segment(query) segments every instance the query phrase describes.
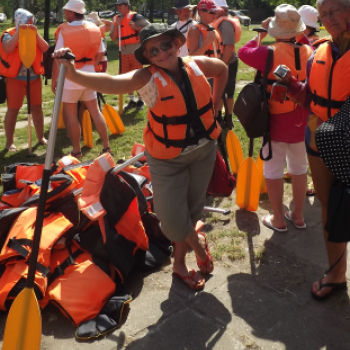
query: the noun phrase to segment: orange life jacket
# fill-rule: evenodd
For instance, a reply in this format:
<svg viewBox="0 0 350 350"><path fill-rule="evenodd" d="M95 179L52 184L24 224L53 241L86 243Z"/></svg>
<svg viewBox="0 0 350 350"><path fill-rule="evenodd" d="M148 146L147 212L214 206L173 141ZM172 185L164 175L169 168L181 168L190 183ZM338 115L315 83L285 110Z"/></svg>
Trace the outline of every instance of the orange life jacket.
<svg viewBox="0 0 350 350"><path fill-rule="evenodd" d="M115 291L115 284L109 275L93 263L90 253L83 252L73 245L70 252L67 248L53 251L51 257L51 266L49 278L49 284L44 298L39 304L43 308L50 302L57 306L64 315L70 319L72 323L76 326L83 322L91 319L97 316L108 300L112 296Z"/></svg>
<svg viewBox="0 0 350 350"><path fill-rule="evenodd" d="M87 22L81 25L75 26L70 25L69 23L65 22L58 27L55 33L56 41L58 38L58 36L61 31L64 41L65 47L71 48L72 52L76 56L75 63L75 68L80 68L86 65L96 65L95 56L97 53L100 46L101 40L101 33L98 27L92 23Z"/></svg>
<svg viewBox="0 0 350 350"><path fill-rule="evenodd" d="M268 98L270 95L273 83L277 82L275 75L273 73L277 66L283 64L287 66L295 77L300 81L305 81L306 77L306 67L307 61L313 52L312 48L307 45L298 45L293 47L287 43L281 42L277 42L269 46L274 50L273 55L273 61L272 68L269 72L267 86ZM283 103L269 99L269 109L271 113L276 114L291 112L296 108L296 104L288 99Z"/></svg>
<svg viewBox="0 0 350 350"><path fill-rule="evenodd" d="M319 46L315 54L309 80L309 86L310 90L313 95L313 100L310 107L312 112L325 121L333 116L340 108L350 94L350 67L349 63L350 55L350 51L348 51L341 57L338 60L334 61L332 57L332 51L331 44L328 42Z"/></svg>
<svg viewBox="0 0 350 350"><path fill-rule="evenodd" d="M5 33L9 33L12 37L16 32L16 28L11 28L4 31L0 39L0 57L1 55L0 64L0 74L7 77L13 77L11 78L17 77L19 70L21 66L21 62L19 54L19 48L17 43L17 45L12 53L9 54L4 51L3 47L3 43L2 41ZM37 44L36 49L36 54L35 59L32 65L35 74L39 75L44 74L43 59L43 54Z"/></svg>
<svg viewBox="0 0 350 350"><path fill-rule="evenodd" d="M208 32L209 31L213 30L216 38L215 43L217 54L217 58L221 58L222 50L222 46L221 48L222 43L222 39L220 33L214 28L210 26L207 26L201 23L196 23L192 25L195 27L199 30L202 37L202 42L204 42L207 36ZM214 47L214 43L211 43L207 48L207 49L204 53L205 56L211 57L215 57ZM187 36L187 46L189 49L189 40Z"/></svg>
<svg viewBox="0 0 350 350"><path fill-rule="evenodd" d="M179 66L184 67L183 82L187 91L188 99L186 99L183 93L175 80L168 75L164 70L151 64L148 68L153 76L158 89L159 96L154 106L148 110L148 123L144 130L144 143L148 152L154 157L160 159L169 159L177 157L186 146L198 144L200 138L217 139L221 131L221 129L214 117L211 96L211 88L206 78L199 68L195 61L189 57L179 58ZM193 130L194 136L189 135Z"/></svg>
<svg viewBox="0 0 350 350"><path fill-rule="evenodd" d="M122 19L120 26L121 30L121 35L122 45L126 45L130 44L139 43L140 41L139 37L139 33L130 27L130 23L133 19L133 18L136 13L131 11L125 15ZM116 26L116 21L119 17L119 15L116 15L113 19L113 25Z"/></svg>
<svg viewBox="0 0 350 350"><path fill-rule="evenodd" d="M242 32L242 28L239 20L237 17L227 16L222 16L218 18L212 23L212 24L215 29L219 31L218 28L223 21L227 21L232 23L234 27L234 31L235 41L236 44L240 41Z"/></svg>

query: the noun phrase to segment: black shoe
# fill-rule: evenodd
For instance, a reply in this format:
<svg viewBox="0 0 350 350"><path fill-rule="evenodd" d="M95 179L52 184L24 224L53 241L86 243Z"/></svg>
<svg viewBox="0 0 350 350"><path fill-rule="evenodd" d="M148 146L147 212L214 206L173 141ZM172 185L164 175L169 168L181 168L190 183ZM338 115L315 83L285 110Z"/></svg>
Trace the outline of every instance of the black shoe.
<svg viewBox="0 0 350 350"><path fill-rule="evenodd" d="M124 107L124 111L127 111L133 109L137 107L137 105L136 101L130 100L128 104Z"/></svg>
<svg viewBox="0 0 350 350"><path fill-rule="evenodd" d="M136 109L139 111L143 110L144 104L145 103L141 100L138 100L136 103Z"/></svg>

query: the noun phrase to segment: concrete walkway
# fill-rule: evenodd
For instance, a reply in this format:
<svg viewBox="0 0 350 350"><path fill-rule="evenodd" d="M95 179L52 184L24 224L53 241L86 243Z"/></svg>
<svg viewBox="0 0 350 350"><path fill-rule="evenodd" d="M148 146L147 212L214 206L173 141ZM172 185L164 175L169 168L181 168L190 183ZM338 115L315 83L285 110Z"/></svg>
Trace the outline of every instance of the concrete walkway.
<svg viewBox="0 0 350 350"><path fill-rule="evenodd" d="M350 350L350 309L348 293L339 294L323 302L315 302L310 295L311 284L317 277L321 277L324 270L327 266L321 232L320 213L320 206L317 200L310 199L306 204L305 219L309 227L305 230L298 230L288 223L288 233L276 233L259 224L259 217L269 208L261 208L257 214L234 209L236 225L239 229L247 232L246 244L247 258L239 262L216 261L214 273L209 278L204 290L197 293L189 289L178 279L172 276L170 262L157 272L147 275L135 273L124 288L133 294L134 299L124 314L124 323L118 330L102 339L89 343L78 343L74 337L74 328L67 319L51 306L42 312L43 322L42 350L51 350L63 349L68 350L90 349L117 350L125 349L132 350L190 350L215 349L219 350L248 349L261 349L316 350L321 349ZM263 246L264 250L260 261L254 259L252 253L260 251ZM0 327L3 329L7 315L0 317ZM190 265L195 267L195 257L190 254Z"/></svg>

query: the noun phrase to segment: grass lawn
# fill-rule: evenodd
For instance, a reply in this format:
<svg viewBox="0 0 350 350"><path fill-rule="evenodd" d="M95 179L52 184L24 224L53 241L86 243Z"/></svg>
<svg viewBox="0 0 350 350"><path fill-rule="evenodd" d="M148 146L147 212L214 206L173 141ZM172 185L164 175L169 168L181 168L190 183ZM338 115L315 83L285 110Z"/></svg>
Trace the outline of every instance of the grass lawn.
<svg viewBox="0 0 350 350"><path fill-rule="evenodd" d="M124 158L128 158L131 154L132 145L136 142L142 143L142 132L147 120L146 114L148 109L145 107L143 111L135 111L122 114L121 116L127 130L121 135L110 135L111 148L115 155L115 159ZM3 133L0 136L0 174L4 171L4 166L17 162L33 162L44 163L44 159L46 148L37 144L35 134L34 128L32 125L32 142L34 157L28 159L27 138L27 127L19 128L15 131L15 143L20 152L13 153L4 151L5 143L5 137ZM59 159L61 156L70 152L71 148L70 140L66 136L66 130L58 130L54 156L55 160ZM112 75L117 74L118 68L118 46L107 38L108 46L108 67L107 72ZM236 96L244 84L253 80L254 74L254 70L241 62L238 69ZM45 117L50 117L52 113L54 96L49 85L45 86L43 82L43 109ZM93 130L93 136L94 146L92 149L82 148L83 156L83 161L95 158L102 148L97 132ZM248 150L248 140L239 122L235 120L235 132L241 142L245 156L247 156ZM244 28L241 40L237 46L237 50L245 43L255 36L255 32ZM105 96L106 102L118 109L118 100L117 96L109 95ZM3 132L3 122L6 111L6 103L0 106L0 132ZM18 121L27 121L27 106L24 104L18 116ZM260 142L256 139L254 152L255 156L258 154ZM48 139L49 133L50 124L45 124L45 134ZM266 45L273 42L268 36L263 42ZM50 38L53 37L55 27L50 27ZM0 29L3 30L9 25L4 24L0 24ZM39 26L39 31L43 36L43 27ZM327 32L323 31L320 36L325 36ZM124 103L129 102L125 95Z"/></svg>

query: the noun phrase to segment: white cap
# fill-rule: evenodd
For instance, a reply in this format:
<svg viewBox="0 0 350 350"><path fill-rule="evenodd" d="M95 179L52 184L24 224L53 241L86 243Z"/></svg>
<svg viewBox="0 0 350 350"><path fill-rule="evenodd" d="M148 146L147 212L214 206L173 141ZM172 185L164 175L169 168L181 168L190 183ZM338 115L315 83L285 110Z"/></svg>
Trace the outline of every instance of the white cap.
<svg viewBox="0 0 350 350"><path fill-rule="evenodd" d="M84 1L80 0L69 0L67 4L63 7L63 10L68 10L79 14L83 14L86 12L85 5Z"/></svg>
<svg viewBox="0 0 350 350"><path fill-rule="evenodd" d="M216 5L220 7L225 7L229 8L228 7L226 0L215 0Z"/></svg>
<svg viewBox="0 0 350 350"><path fill-rule="evenodd" d="M317 22L318 14L318 10L313 7L309 5L303 5L298 9L298 13L300 14L302 20L305 24L305 25L316 29L317 31L319 28L319 26Z"/></svg>

